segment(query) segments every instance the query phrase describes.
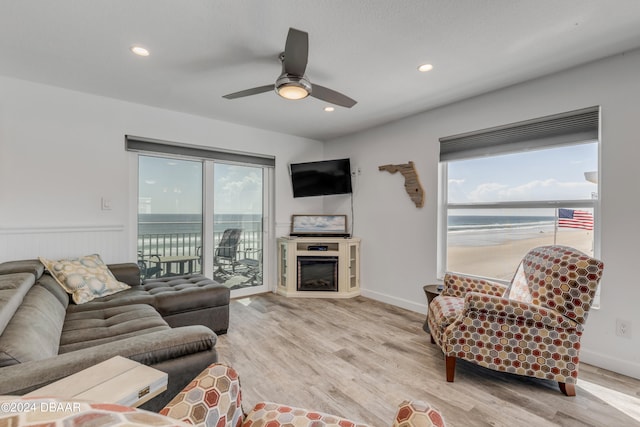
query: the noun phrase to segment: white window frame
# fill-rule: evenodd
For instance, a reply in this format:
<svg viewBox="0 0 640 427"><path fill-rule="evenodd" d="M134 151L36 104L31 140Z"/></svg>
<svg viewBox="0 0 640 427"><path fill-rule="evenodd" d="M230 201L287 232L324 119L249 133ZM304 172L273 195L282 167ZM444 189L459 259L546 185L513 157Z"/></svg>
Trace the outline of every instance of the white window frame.
<svg viewBox="0 0 640 427"><path fill-rule="evenodd" d="M601 123L600 107L590 107L584 109L468 133L441 138L441 151L446 140L450 142L445 158L439 162L438 171L439 181L438 190L437 239L437 278L442 281L446 273L448 245L448 209L462 209L466 210L487 209L540 208L593 208L594 224L593 247L594 257L600 258L601 240L600 220L601 204L601 160L602 156ZM480 156L495 156L508 152L523 152L537 148L549 148L562 145L569 146L581 144L589 140L597 144L598 161L597 198L578 200L556 200L480 203L448 203L448 160L469 159ZM550 133L545 135L546 129L536 130L537 126L553 122L559 122L567 126L568 134L572 134L574 140L553 133L553 126L548 127ZM570 117L584 117L585 126L575 124L570 121ZM600 304L600 287L594 299L593 307L598 308ZM488 134L497 136L496 144L489 139L485 138ZM526 139L530 135L537 136L537 139ZM522 129L522 135L517 135L518 129ZM495 278L487 278L495 281Z"/></svg>

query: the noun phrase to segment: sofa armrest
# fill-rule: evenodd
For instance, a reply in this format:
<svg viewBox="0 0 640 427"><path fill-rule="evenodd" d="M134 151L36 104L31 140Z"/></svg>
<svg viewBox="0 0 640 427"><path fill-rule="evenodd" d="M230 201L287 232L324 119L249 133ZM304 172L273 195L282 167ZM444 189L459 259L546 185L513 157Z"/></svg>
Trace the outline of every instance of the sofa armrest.
<svg viewBox="0 0 640 427"><path fill-rule="evenodd" d="M461 317L467 317L470 312L481 312L485 314L506 320L506 323L531 326L532 325L549 329L576 329L580 326L575 322L563 316L558 312L546 308L541 306L528 303L495 296L472 292L466 295L464 309Z"/></svg>
<svg viewBox="0 0 640 427"><path fill-rule="evenodd" d="M507 289L507 285L497 282L466 275L454 273L446 273L444 279L444 286L441 295L464 298L467 293L472 292L477 292L489 295L502 296Z"/></svg>
<svg viewBox="0 0 640 427"><path fill-rule="evenodd" d="M213 352L212 358L217 358L215 351L216 335L208 328L198 325L154 332L58 355L50 358L0 368L0 394L15 394L20 395L34 390L117 355L125 357L153 367L157 365L161 366L166 362L201 352Z"/></svg>
<svg viewBox="0 0 640 427"><path fill-rule="evenodd" d="M137 286L141 284L140 270L138 265L134 263L121 263L117 264L110 264L107 266L112 273L118 281L123 282L131 286Z"/></svg>

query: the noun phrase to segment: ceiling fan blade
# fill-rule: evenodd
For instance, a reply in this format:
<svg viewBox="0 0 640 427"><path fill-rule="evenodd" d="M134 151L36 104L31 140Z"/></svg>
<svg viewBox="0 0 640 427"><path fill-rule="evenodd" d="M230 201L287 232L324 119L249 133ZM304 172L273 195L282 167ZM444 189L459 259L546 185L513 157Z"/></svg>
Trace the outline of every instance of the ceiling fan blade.
<svg viewBox="0 0 640 427"><path fill-rule="evenodd" d="M306 69L308 58L308 33L290 27L285 46L283 67L285 73L297 76L303 76Z"/></svg>
<svg viewBox="0 0 640 427"><path fill-rule="evenodd" d="M234 99L254 95L274 90L276 85L272 84L271 85L267 85L253 88L233 93L229 94L223 96L223 98L230 99Z"/></svg>
<svg viewBox="0 0 640 427"><path fill-rule="evenodd" d="M358 102L345 95L328 88L315 84L313 84L312 87L311 96L324 101L341 106L348 108L352 107Z"/></svg>

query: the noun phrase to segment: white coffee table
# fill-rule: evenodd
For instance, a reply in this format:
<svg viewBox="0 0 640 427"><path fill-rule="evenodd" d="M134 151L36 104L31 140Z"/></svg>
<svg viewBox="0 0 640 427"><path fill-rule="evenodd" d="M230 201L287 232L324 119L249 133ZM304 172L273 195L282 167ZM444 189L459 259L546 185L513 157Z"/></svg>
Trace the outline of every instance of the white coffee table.
<svg viewBox="0 0 640 427"><path fill-rule="evenodd" d="M120 356L117 356L107 360L29 393L25 397L51 397L83 400L107 403L114 403L131 407L137 407L151 399L167 389L168 375L161 371Z"/></svg>

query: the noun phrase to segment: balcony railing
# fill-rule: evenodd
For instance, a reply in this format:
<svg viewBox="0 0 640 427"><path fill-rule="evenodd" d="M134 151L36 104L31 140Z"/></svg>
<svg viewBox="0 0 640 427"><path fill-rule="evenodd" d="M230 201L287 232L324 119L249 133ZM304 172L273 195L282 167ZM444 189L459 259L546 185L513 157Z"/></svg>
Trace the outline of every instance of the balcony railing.
<svg viewBox="0 0 640 427"><path fill-rule="evenodd" d="M149 260L155 256L165 257L174 256L202 256L202 234L198 232L196 233L175 233L153 234L142 234L138 236L138 252L140 258ZM237 250L237 259L254 259L259 261L262 256L262 250L263 246L262 237L262 232L258 231L243 231ZM221 239L223 232L214 232L214 245L217 247ZM196 271L201 271L200 262L195 266Z"/></svg>

